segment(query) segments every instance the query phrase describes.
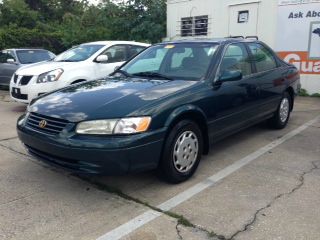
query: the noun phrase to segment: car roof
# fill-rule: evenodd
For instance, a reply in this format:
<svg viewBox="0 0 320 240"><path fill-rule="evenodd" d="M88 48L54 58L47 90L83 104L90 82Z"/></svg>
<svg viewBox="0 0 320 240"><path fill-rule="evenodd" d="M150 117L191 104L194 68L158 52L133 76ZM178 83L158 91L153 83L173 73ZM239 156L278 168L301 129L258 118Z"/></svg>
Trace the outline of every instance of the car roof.
<svg viewBox="0 0 320 240"><path fill-rule="evenodd" d="M142 43L143 42L127 41L94 41L96 42L91 42L79 44L80 45L107 45L124 44L129 44L145 46L150 46L150 44Z"/></svg>
<svg viewBox="0 0 320 240"><path fill-rule="evenodd" d="M220 44L224 43L225 44L241 42L259 42L258 40L251 38L243 39L245 38L221 38L203 39L186 39L171 41L167 41L159 44L170 44L187 43L216 43Z"/></svg>
<svg viewBox="0 0 320 240"><path fill-rule="evenodd" d="M9 50L13 51L20 50L28 50L26 51L31 50L35 50L38 51L36 50L50 51L45 49L39 48L13 48L11 49L3 49L9 51Z"/></svg>

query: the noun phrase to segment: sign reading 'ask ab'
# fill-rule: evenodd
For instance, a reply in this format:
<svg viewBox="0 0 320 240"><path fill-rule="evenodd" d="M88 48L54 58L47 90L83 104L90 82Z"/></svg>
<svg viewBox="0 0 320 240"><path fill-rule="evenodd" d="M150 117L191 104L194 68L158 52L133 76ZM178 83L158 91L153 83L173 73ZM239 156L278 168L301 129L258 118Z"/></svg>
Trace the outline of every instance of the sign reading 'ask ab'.
<svg viewBox="0 0 320 240"><path fill-rule="evenodd" d="M302 74L320 74L320 0L279 0L278 15L276 49L280 57L286 61L295 65L299 69Z"/></svg>

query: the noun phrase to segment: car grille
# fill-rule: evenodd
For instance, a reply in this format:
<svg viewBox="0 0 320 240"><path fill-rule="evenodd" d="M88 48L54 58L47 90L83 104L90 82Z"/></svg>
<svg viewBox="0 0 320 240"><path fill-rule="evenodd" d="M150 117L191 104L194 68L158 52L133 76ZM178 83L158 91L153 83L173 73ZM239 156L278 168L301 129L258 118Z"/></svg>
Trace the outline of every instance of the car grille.
<svg viewBox="0 0 320 240"><path fill-rule="evenodd" d="M19 84L22 85L27 85L32 78L34 76L23 76L20 81Z"/></svg>
<svg viewBox="0 0 320 240"><path fill-rule="evenodd" d="M65 128L68 123L68 121L62 119L50 117L35 113L30 113L27 120L26 124L28 127L47 134L54 135L59 134ZM44 123L45 120L45 125Z"/></svg>
<svg viewBox="0 0 320 240"><path fill-rule="evenodd" d="M17 98L15 99L27 100L28 99L28 95L27 94L23 94L19 93L21 92L17 93L13 91L14 92L11 92L12 97Z"/></svg>

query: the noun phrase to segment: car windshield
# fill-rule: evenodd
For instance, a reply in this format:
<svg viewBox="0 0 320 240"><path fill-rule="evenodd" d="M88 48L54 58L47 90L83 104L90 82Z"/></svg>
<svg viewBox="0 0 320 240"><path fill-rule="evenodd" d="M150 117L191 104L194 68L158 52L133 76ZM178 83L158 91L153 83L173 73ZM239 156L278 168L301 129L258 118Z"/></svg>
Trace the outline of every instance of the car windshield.
<svg viewBox="0 0 320 240"><path fill-rule="evenodd" d="M215 55L218 45L215 43L179 43L175 44L162 44L151 47L140 54L121 68L118 72L133 76L138 76L150 78L172 79L191 80L200 80L204 78L207 72L212 59Z"/></svg>
<svg viewBox="0 0 320 240"><path fill-rule="evenodd" d="M38 62L45 61L52 59L54 56L55 55L50 52L45 50L17 50L16 53L20 63L23 64L27 64L34 63Z"/></svg>
<svg viewBox="0 0 320 240"><path fill-rule="evenodd" d="M95 53L103 47L105 46L103 45L84 44L70 49L62 53L55 58L54 61L59 62L76 62L83 61L89 58Z"/></svg>

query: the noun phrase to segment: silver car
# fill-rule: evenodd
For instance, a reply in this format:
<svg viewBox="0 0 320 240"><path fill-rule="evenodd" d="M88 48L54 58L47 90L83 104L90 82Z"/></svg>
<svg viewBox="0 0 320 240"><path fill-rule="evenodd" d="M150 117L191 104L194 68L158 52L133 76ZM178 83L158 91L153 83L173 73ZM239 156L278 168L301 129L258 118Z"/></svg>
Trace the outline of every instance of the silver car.
<svg viewBox="0 0 320 240"><path fill-rule="evenodd" d="M49 60L55 57L55 54L47 50L41 49L6 49L1 51L0 52L0 86L9 86L10 80L15 71L19 68L26 65Z"/></svg>

